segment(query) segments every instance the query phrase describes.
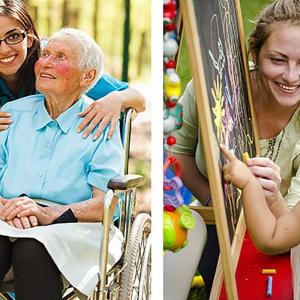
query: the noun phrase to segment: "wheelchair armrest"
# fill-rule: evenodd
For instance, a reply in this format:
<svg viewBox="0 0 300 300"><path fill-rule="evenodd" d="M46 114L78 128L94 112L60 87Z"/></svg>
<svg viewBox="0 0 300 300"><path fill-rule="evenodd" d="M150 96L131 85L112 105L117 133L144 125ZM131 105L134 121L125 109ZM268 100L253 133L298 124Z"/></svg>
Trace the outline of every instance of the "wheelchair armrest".
<svg viewBox="0 0 300 300"><path fill-rule="evenodd" d="M141 186L144 185L145 181L143 176L139 175L131 174L127 174L129 175L118 176L111 179L108 184L108 188L114 190L119 190L124 191L131 190L133 189Z"/></svg>

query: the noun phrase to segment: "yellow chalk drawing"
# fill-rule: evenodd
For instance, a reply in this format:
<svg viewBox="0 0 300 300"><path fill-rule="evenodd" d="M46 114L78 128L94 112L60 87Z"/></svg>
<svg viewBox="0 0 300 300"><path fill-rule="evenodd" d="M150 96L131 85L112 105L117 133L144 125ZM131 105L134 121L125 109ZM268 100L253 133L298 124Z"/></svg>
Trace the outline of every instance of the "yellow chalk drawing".
<svg viewBox="0 0 300 300"><path fill-rule="evenodd" d="M223 108L224 98L224 97L222 93L222 84L220 81L219 76L217 76L217 80L215 82L214 80L213 88L211 88L211 92L214 100L215 100L215 105L212 109L212 110L214 114L214 123L217 130L217 137L219 142L222 142L222 134L223 126L222 119L225 114L225 109Z"/></svg>

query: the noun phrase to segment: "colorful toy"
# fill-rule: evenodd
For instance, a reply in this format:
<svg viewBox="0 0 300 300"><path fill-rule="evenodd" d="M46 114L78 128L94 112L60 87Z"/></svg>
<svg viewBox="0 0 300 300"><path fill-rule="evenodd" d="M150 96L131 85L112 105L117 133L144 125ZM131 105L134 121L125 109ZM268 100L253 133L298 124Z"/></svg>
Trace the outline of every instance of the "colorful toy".
<svg viewBox="0 0 300 300"><path fill-rule="evenodd" d="M167 57L171 57L175 56L178 50L178 44L177 40L173 38L173 37L169 35L165 35L163 41L163 55Z"/></svg>
<svg viewBox="0 0 300 300"><path fill-rule="evenodd" d="M174 69L167 69L166 73L164 76L164 90L166 102L166 105L170 108L174 107L179 99L179 98L181 94L181 81Z"/></svg>
<svg viewBox="0 0 300 300"><path fill-rule="evenodd" d="M174 177L170 179L164 178L164 182L163 187L164 185L164 205L172 206L176 208L184 204L184 201L180 193L180 189L183 185L183 184L179 176L174 176Z"/></svg>
<svg viewBox="0 0 300 300"><path fill-rule="evenodd" d="M195 221L190 210L186 205L182 205L175 210L172 206L167 206L164 208L163 217L164 250L168 250L176 252L188 244L187 235L188 229L193 229L195 225Z"/></svg>
<svg viewBox="0 0 300 300"><path fill-rule="evenodd" d="M163 18L164 24L168 24L174 22L175 16L176 18L177 8L177 4L175 0L164 0L163 14Z"/></svg>
<svg viewBox="0 0 300 300"><path fill-rule="evenodd" d="M176 66L176 62L174 58L178 50L178 39L175 21L177 10L177 2L174 0L164 0L164 36L163 41L164 69L165 73L164 78L164 99L166 108L164 111L164 118L163 122L164 132L165 144L169 146L169 150L176 142L176 138L172 133L176 130L181 128L183 122L182 115L182 106L178 102L181 92L181 81L175 70ZM191 211L184 203L180 190L183 186L180 176L181 173L179 164L175 157L168 155L164 165L164 202L163 223L164 245L164 250L168 250L176 252L188 244L187 236L188 230L195 226L195 221ZM166 177L167 168L171 165L175 166L175 175L170 180Z"/></svg>

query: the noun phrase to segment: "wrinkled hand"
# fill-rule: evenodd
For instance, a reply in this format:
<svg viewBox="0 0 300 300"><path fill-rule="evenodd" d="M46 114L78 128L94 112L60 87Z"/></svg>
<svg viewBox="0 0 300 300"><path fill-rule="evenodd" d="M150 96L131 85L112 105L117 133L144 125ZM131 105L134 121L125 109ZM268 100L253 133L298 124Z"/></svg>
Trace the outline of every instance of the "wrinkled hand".
<svg viewBox="0 0 300 300"><path fill-rule="evenodd" d="M8 223L12 225L11 220L15 225L16 218L21 220L22 223L22 218L28 218L31 224L35 224L35 226L39 224L44 225L48 224L48 220L42 207L38 205L35 201L28 197L15 197L17 198L7 199L2 198L1 200L3 207L3 216L6 222L10 222ZM35 218L30 218L33 216ZM37 222L34 221L37 220Z"/></svg>
<svg viewBox="0 0 300 300"><path fill-rule="evenodd" d="M25 229L37 226L38 224L37 218L34 216L28 216L30 217L15 218L9 221L7 221L7 224L16 228L23 229Z"/></svg>
<svg viewBox="0 0 300 300"><path fill-rule="evenodd" d="M246 185L253 179L255 179L251 172L245 164L236 158L234 154L233 154L227 149L222 145L220 145L220 147L223 153L228 161L228 163L223 166L223 173L225 182L230 183L232 183L237 187L241 189L245 188Z"/></svg>
<svg viewBox="0 0 300 300"><path fill-rule="evenodd" d="M271 201L275 200L279 192L279 188L281 183L280 168L272 161L268 158L262 157L255 157L248 160L247 165L262 187L267 201Z"/></svg>
<svg viewBox="0 0 300 300"><path fill-rule="evenodd" d="M87 107L84 111L79 114L79 116L84 118L78 128L78 132L81 132L85 127L86 129L82 137L86 138L98 124L99 127L93 137L94 140L98 139L101 134L106 127L110 121L110 129L108 135L108 139L112 136L115 130L117 123L119 119L122 108L122 99L119 93L116 92L112 92L99 100L95 101Z"/></svg>
<svg viewBox="0 0 300 300"><path fill-rule="evenodd" d="M11 125L12 121L11 118L10 120L11 114L6 112L0 111L0 131L4 131L4 130L8 129L10 123Z"/></svg>

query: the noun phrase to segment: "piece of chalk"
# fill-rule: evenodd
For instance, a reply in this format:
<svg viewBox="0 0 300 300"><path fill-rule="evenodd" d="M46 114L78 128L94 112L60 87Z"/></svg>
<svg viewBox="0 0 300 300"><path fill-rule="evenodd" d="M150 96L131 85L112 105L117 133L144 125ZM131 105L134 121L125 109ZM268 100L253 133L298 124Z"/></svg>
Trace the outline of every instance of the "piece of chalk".
<svg viewBox="0 0 300 300"><path fill-rule="evenodd" d="M272 283L273 279L271 275L268 276L267 287L266 295L268 298L272 297Z"/></svg>
<svg viewBox="0 0 300 300"><path fill-rule="evenodd" d="M249 155L248 152L244 152L246 153L243 153L243 160L246 164L249 159Z"/></svg>
<svg viewBox="0 0 300 300"><path fill-rule="evenodd" d="M276 269L262 269L262 274L276 274Z"/></svg>

